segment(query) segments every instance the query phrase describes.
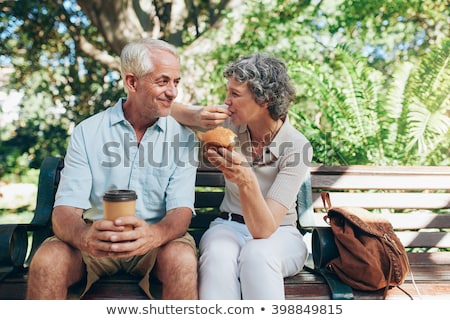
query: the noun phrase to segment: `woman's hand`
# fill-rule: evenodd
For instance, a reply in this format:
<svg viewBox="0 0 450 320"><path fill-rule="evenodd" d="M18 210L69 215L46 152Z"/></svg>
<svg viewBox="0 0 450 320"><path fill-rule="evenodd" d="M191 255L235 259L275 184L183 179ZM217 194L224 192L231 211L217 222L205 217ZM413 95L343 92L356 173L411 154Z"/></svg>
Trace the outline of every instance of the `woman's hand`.
<svg viewBox="0 0 450 320"><path fill-rule="evenodd" d="M223 123L231 114L231 113L228 109L223 106L208 106L199 108L196 114L196 121L199 125L201 127L206 129L210 129L215 127Z"/></svg>
<svg viewBox="0 0 450 320"><path fill-rule="evenodd" d="M228 149L222 147L218 148L211 147L206 150L205 156L210 163L224 174L225 178L239 186L247 183L255 179L254 174L250 166L244 156L237 152L228 150Z"/></svg>
<svg viewBox="0 0 450 320"><path fill-rule="evenodd" d="M270 237L280 224L288 209L274 200L270 199L264 199L262 194L255 174L244 156L239 153L223 148L209 148L205 154L210 163L223 172L226 179L234 183L238 186L242 212L247 227L254 239L261 239Z"/></svg>

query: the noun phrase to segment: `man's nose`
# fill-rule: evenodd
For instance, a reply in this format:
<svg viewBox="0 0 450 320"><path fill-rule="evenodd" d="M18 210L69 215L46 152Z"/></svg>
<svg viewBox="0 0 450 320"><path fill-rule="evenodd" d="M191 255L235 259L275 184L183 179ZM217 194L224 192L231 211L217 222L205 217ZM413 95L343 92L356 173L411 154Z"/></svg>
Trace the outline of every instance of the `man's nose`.
<svg viewBox="0 0 450 320"><path fill-rule="evenodd" d="M166 93L167 95L175 97L177 96L178 90L176 84L172 82L170 82L167 84Z"/></svg>

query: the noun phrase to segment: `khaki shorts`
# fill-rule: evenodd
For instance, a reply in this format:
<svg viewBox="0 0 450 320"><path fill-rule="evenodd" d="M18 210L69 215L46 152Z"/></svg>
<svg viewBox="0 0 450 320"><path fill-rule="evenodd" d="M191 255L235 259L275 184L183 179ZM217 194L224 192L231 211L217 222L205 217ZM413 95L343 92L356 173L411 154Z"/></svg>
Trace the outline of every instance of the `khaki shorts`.
<svg viewBox="0 0 450 320"><path fill-rule="evenodd" d="M139 285L149 298L153 300L153 298L150 292L150 274L154 267L159 249L158 247L141 256L136 256L125 258L114 258L108 257L96 258L85 252L81 252L82 254L83 261L86 265L87 275L86 285L81 297L90 289L93 284L103 276L110 276L115 274L120 271L123 271L135 276L142 277L139 283ZM171 241L182 242L188 244L196 251L196 246L195 241L189 233L185 233L185 235ZM45 239L45 242L50 241L61 241L56 236Z"/></svg>
<svg viewBox="0 0 450 320"><path fill-rule="evenodd" d="M82 295L83 296L98 279L103 276L110 276L120 271L123 271L132 275L142 277L139 283L139 285L149 298L153 300L153 298L150 292L150 274L154 267L159 249L158 247L141 256L135 256L127 258L112 258L108 257L98 258L92 256L82 251L83 261L85 262L87 270L87 280L85 289ZM171 241L182 242L188 244L196 251L196 245L194 239L188 232L184 236Z"/></svg>

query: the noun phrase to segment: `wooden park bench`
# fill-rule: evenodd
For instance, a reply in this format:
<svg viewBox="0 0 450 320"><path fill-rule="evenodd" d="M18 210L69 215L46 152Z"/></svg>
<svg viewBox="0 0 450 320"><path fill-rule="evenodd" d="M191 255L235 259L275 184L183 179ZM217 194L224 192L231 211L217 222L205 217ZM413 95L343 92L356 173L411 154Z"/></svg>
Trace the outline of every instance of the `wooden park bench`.
<svg viewBox="0 0 450 320"><path fill-rule="evenodd" d="M308 242L313 228L324 226L323 215L325 214L320 196L321 190L330 192L332 204L336 206L357 206L372 210L391 221L402 242L407 249L412 271L401 288L393 288L388 291L386 299L411 299L404 291L415 299L422 298L450 298L450 167L420 167L334 166L321 166L311 166L311 177L304 182L298 198L299 226ZM36 208L33 220L28 224L0 225L0 299L25 299L28 263L36 249L45 238L52 234L50 222L54 197L59 180L59 173L63 166L63 159L50 157L43 162L40 174ZM196 188L196 209L199 213L192 219L190 230L197 242L212 220L218 216L218 207L223 197L224 180L222 174L215 169L204 166L198 169ZM310 258L305 269L296 275L285 279L286 298L290 300L311 299L332 299L329 286L322 276L313 272ZM121 274L99 280L83 299L147 299L137 285L137 280L128 275ZM353 290L354 299L383 299L383 292L363 292ZM69 299L78 299L81 285L76 285L70 290ZM156 283L150 287L159 288ZM422 296L417 294L416 287Z"/></svg>

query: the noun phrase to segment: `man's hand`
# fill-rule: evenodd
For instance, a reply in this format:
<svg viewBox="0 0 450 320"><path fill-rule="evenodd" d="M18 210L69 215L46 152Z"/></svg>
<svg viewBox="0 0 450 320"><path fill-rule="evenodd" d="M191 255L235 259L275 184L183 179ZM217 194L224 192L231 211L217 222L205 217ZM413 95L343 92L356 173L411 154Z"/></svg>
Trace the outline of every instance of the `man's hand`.
<svg viewBox="0 0 450 320"><path fill-rule="evenodd" d="M96 257L103 257L107 256L111 257L120 258L143 255L150 250L161 245L161 238L159 228L154 225L148 225L143 219L133 216L119 218L113 221L105 220L99 220L94 222L84 236L82 243L83 245L82 250L87 252ZM129 225L133 225L133 229L128 231L124 228Z"/></svg>

